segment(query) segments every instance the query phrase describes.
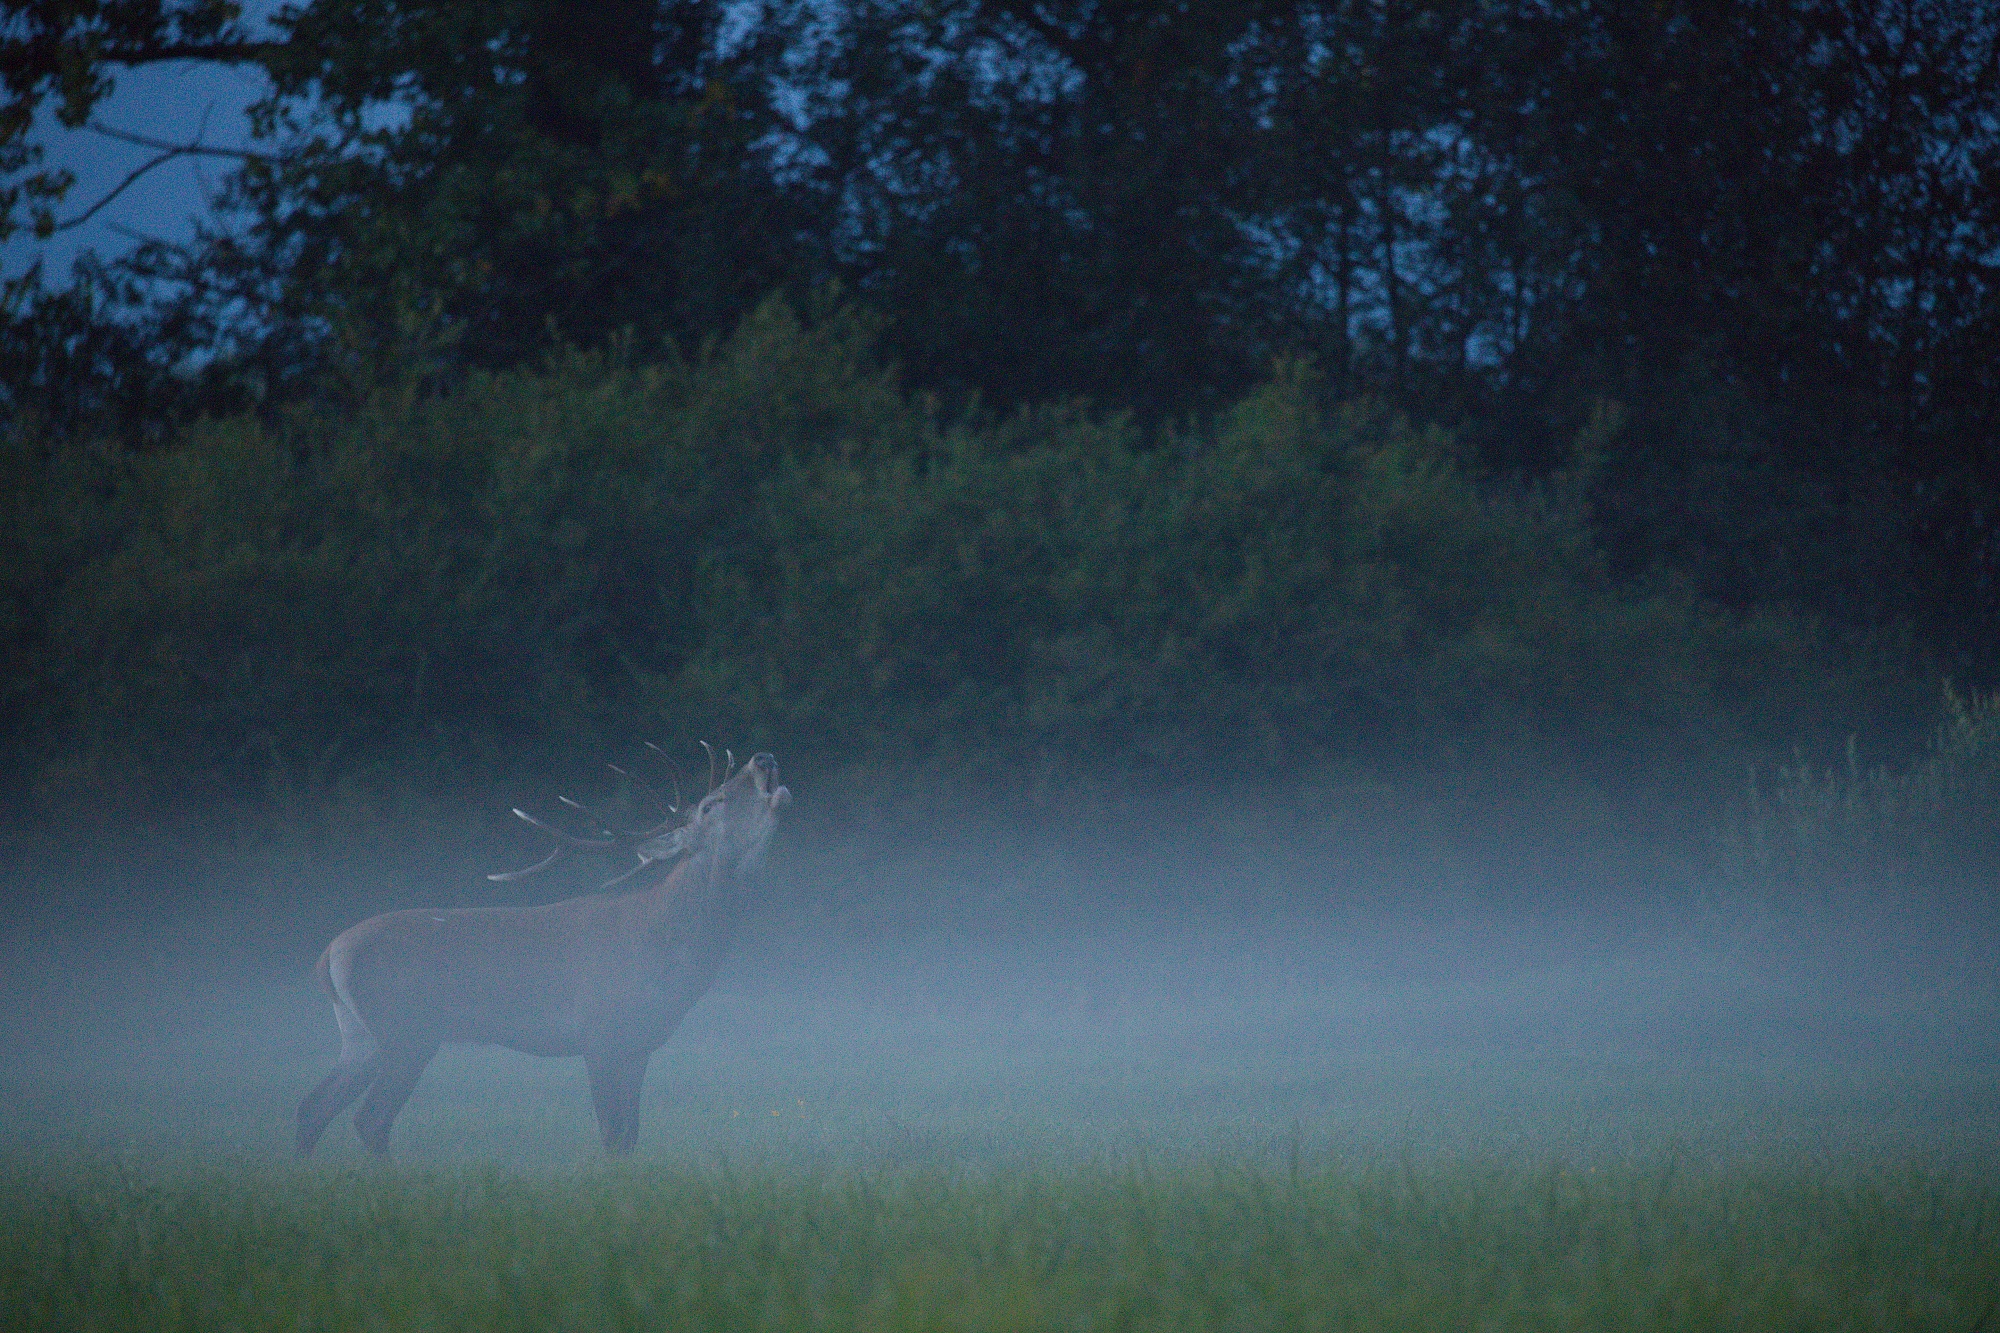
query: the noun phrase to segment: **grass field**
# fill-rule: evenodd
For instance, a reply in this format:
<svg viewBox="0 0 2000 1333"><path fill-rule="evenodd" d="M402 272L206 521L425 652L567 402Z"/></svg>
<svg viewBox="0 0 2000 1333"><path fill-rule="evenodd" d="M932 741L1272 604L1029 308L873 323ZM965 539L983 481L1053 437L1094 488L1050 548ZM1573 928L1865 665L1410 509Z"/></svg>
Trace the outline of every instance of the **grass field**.
<svg viewBox="0 0 2000 1333"><path fill-rule="evenodd" d="M502 1052L447 1050L397 1124L393 1164L364 1161L344 1122L305 1166L286 1159L290 1108L332 1057L332 1023L305 973L313 945L205 922L160 922L119 942L17 930L0 943L7 1048L24 1054L0 1074L0 1327L66 1329L1144 1328L2000 1330L2000 965L1985 933L1689 931L1567 919L1476 920L1440 913L1340 922L1133 914L972 937L954 923L754 934L652 1068L638 1159L610 1164L597 1153L580 1067Z"/></svg>
<svg viewBox="0 0 2000 1333"><path fill-rule="evenodd" d="M1219 1156L1161 1166L1026 1168L974 1173L918 1169L820 1171L636 1166L525 1175L491 1167L305 1170L249 1162L145 1167L109 1162L6 1166L0 1213L0 1303L11 1327L117 1329L1069 1329L1972 1329L1991 1326L2000 1264L2000 1182L1908 1167L1837 1165L1688 1170L1667 1159L1646 1169L1303 1162L1296 1172Z"/></svg>

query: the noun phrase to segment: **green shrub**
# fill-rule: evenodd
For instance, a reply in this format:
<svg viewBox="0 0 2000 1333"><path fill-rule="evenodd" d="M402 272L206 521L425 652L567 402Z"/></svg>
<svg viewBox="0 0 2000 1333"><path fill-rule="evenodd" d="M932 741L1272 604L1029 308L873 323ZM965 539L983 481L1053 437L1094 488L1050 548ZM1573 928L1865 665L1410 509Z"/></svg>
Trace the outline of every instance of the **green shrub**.
<svg viewBox="0 0 2000 1333"><path fill-rule="evenodd" d="M31 429L0 430L0 748L17 759L6 776L17 780L51 756L48 747L62 729L52 715L63 692L60 670L48 653L53 627L64 605L67 576L118 540L112 499L118 487L119 461L110 451L91 448L56 449Z"/></svg>
<svg viewBox="0 0 2000 1333"><path fill-rule="evenodd" d="M1738 893L1796 901L1823 902L1859 896L1954 896L1969 891L1991 895L2000 874L2000 695L1961 695L1947 686L1940 719L1925 753L1905 768L1862 767L1851 737L1844 767L1822 768L1801 758L1763 773L1752 767L1747 789L1733 807L1721 837L1723 870Z"/></svg>
<svg viewBox="0 0 2000 1333"><path fill-rule="evenodd" d="M371 804L592 764L647 734L767 746L878 791L883 773L923 773L936 797L1207 780L1267 764L1399 780L1413 775L1612 766L1615 775L1704 773L1743 736L1743 680L1807 679L1815 640L1795 623L1725 614L1674 585L1621 585L1595 545L1583 496L1611 424L1594 423L1572 469L1540 488L1504 487L1476 474L1450 436L1363 401L1330 408L1310 367L1294 361L1212 425L1161 438L1077 406L1046 406L997 423L941 421L871 357L866 323L835 311L807 321L771 301L694 360L636 367L616 349L436 389L383 354L341 407L208 422L109 473L91 502L104 538L10 558L14 589L59 564L59 611L10 623L46 705L32 752L45 795L95 798L122 784L144 800L258 792L292 819L332 801Z"/></svg>
<svg viewBox="0 0 2000 1333"><path fill-rule="evenodd" d="M872 773L908 760L1020 787L1147 775L1178 780L1255 764L1344 769L1392 779L1503 763L1523 767L1616 761L1623 771L1708 765L1738 729L1722 690L1746 629L1677 588L1624 590L1609 576L1570 478L1534 492L1491 488L1467 468L1451 439L1364 401L1326 412L1310 370L1292 363L1209 431L1151 445L1128 423L1063 408L1025 413L990 431L943 431L921 457L890 449L789 460L763 488L765 539L704 567L702 622L710 631L684 682L731 721ZM1764 664L1805 655L1809 639L1776 635L1758 645Z"/></svg>

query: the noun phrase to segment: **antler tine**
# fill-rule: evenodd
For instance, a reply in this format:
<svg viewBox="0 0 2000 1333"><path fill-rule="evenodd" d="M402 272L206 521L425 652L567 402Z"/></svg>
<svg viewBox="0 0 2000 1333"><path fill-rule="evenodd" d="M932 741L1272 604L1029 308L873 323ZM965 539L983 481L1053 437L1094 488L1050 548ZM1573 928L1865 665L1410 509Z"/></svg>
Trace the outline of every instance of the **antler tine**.
<svg viewBox="0 0 2000 1333"><path fill-rule="evenodd" d="M554 837L557 845L546 857L531 866L515 871L491 873L486 877L493 882L509 882L533 875L549 868L558 862L568 848L599 850L616 845L609 839L580 839L537 818L516 807L511 811L516 817Z"/></svg>
<svg viewBox="0 0 2000 1333"><path fill-rule="evenodd" d="M715 758L712 746L705 740L700 740L700 744L707 753L709 763L708 790L713 791L715 784L714 762Z"/></svg>
<svg viewBox="0 0 2000 1333"><path fill-rule="evenodd" d="M628 870L604 882L600 887L609 888L617 885L641 873L654 863L652 860L641 858L638 863Z"/></svg>
<svg viewBox="0 0 2000 1333"><path fill-rule="evenodd" d="M644 745L662 758L669 766L671 779L674 789L674 801L669 808L677 813L681 803L681 794L678 784L678 766L663 748L647 740Z"/></svg>
<svg viewBox="0 0 2000 1333"><path fill-rule="evenodd" d="M733 776L736 762L733 757L733 751L726 748L725 753L727 760L727 766L725 770L724 781L726 782Z"/></svg>
<svg viewBox="0 0 2000 1333"><path fill-rule="evenodd" d="M615 764L607 763L606 767L618 774L657 803L664 806L672 813L678 813L678 803L669 801L653 787L635 774Z"/></svg>
<svg viewBox="0 0 2000 1333"><path fill-rule="evenodd" d="M607 845L627 843L643 836L620 828L589 806L566 796L558 796L559 801L584 815L595 823L602 831L610 836L613 842Z"/></svg>
<svg viewBox="0 0 2000 1333"><path fill-rule="evenodd" d="M565 848L559 844L547 857L531 866L511 872L490 873L486 877L489 881L500 882L510 882L531 876L552 866L559 860Z"/></svg>
<svg viewBox="0 0 2000 1333"><path fill-rule="evenodd" d="M591 850L602 850L618 845L610 838L598 839L579 838L563 830L538 819L517 807L512 812L519 818L556 838L561 845Z"/></svg>
<svg viewBox="0 0 2000 1333"><path fill-rule="evenodd" d="M654 826L636 831L630 836L639 840L649 839L667 831L678 823L678 805L666 802L663 796L635 775L616 765L607 763L608 768L624 777L657 802L667 806L670 817Z"/></svg>

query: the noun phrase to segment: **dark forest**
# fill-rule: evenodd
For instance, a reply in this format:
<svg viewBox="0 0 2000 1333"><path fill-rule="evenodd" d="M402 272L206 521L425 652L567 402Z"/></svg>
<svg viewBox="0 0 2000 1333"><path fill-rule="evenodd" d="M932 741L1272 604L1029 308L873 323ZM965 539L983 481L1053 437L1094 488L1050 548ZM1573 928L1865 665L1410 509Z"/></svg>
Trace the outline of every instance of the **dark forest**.
<svg viewBox="0 0 2000 1333"><path fill-rule="evenodd" d="M58 803L441 787L607 754L639 732L748 733L854 774L914 760L983 795L1082 771L1105 786L1204 783L1243 757L1389 783L1496 765L1735 790L1746 763L1886 765L1918 757L1948 681L1974 702L2000 671L2000 321L1995 17L1972 3L903 4L314 4L250 25L231 3L17 5L4 30L6 227L48 230L83 207L35 157L33 114L82 125L123 68L174 58L255 64L270 77L258 141L197 240L11 282L4 310L6 756L15 792Z"/></svg>

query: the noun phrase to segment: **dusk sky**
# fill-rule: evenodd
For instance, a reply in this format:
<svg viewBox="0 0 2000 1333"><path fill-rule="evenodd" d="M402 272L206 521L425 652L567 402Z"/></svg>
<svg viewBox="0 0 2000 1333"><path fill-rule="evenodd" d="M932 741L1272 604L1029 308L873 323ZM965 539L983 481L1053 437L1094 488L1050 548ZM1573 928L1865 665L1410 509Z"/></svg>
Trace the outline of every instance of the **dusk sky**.
<svg viewBox="0 0 2000 1333"><path fill-rule="evenodd" d="M206 210L206 198L233 166L227 159L189 156L165 163L140 178L87 222L41 242L25 231L0 244L0 271L13 277L40 257L48 281L60 286L76 255L89 248L106 257L132 249L137 235L179 240L193 234L192 218ZM265 82L259 71L192 62L120 71L114 94L99 107L93 119L104 126L164 140L186 142L200 133L205 143L223 147L243 146L249 138L244 110L261 92ZM46 148L46 163L74 171L77 180L57 211L59 222L81 215L157 152L82 129L66 130L45 110L36 137Z"/></svg>

